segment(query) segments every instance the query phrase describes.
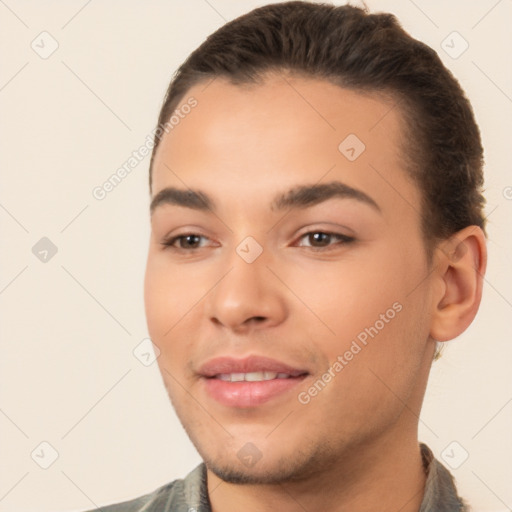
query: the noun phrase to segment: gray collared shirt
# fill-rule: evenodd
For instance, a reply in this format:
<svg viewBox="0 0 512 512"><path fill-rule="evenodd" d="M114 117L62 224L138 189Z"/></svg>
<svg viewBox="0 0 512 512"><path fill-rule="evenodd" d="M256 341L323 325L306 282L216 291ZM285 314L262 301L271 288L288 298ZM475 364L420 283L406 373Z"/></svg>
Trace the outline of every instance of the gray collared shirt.
<svg viewBox="0 0 512 512"><path fill-rule="evenodd" d="M137 512L211 512L211 507L208 495L205 464L201 463L184 478L176 480L158 488L150 493L130 501L101 507L88 512ZM430 449L424 444L420 444L423 461L427 476L424 495L419 512L470 512L468 506L458 495L453 477L449 472L433 455Z"/></svg>

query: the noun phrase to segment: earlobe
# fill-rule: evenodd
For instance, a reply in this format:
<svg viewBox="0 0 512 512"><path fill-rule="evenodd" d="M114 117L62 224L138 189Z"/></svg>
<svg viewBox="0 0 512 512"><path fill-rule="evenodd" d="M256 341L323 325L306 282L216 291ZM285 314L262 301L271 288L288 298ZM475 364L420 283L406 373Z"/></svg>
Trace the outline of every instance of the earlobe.
<svg viewBox="0 0 512 512"><path fill-rule="evenodd" d="M481 300L483 281L487 260L486 242L484 232L477 226L468 226L448 239L441 242L436 250L436 260L433 275L433 280L437 281L439 293L432 298L432 315L430 336L437 341L448 341L456 337L466 330L476 316Z"/></svg>

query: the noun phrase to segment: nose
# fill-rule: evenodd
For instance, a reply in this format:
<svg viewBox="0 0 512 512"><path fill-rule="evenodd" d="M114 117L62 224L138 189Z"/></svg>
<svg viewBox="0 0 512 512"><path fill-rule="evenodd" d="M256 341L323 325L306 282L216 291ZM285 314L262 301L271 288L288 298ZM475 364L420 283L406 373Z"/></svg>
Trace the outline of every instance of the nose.
<svg viewBox="0 0 512 512"><path fill-rule="evenodd" d="M211 321L216 324L230 329L237 332L243 332L247 330L274 326L283 322L287 315L283 286L267 266L268 260L263 254L253 262L247 263L236 252L230 260L229 270L207 297L206 311Z"/></svg>

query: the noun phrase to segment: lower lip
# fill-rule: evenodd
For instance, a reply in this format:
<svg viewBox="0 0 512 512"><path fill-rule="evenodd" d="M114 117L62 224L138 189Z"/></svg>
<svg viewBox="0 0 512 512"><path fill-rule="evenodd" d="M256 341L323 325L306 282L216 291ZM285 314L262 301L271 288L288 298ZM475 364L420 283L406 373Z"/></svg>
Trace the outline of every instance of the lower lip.
<svg viewBox="0 0 512 512"><path fill-rule="evenodd" d="M265 381L251 382L246 381L236 382L225 381L215 378L203 378L206 388L207 393L214 399L225 406L234 407L253 407L263 404L280 395L289 391L303 381L306 375L299 377L293 377L281 379L274 379Z"/></svg>

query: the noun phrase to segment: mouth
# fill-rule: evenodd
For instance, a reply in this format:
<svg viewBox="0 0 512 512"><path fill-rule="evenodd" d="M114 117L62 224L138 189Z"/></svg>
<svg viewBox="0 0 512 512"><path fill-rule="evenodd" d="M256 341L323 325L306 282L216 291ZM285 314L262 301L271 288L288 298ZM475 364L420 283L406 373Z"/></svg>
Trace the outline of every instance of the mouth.
<svg viewBox="0 0 512 512"><path fill-rule="evenodd" d="M229 373L219 374L210 378L216 378L226 382L240 382L244 381L249 382L259 382L272 380L279 379L286 379L299 377L300 375L295 376L287 373L279 373L268 371L262 371L258 372L238 373Z"/></svg>
<svg viewBox="0 0 512 512"><path fill-rule="evenodd" d="M251 356L244 359L235 359L228 357L218 358L210 361L201 367L200 372L208 396L224 406L242 408L256 407L282 396L300 384L309 373L307 370L296 368L276 360L257 356Z"/></svg>

